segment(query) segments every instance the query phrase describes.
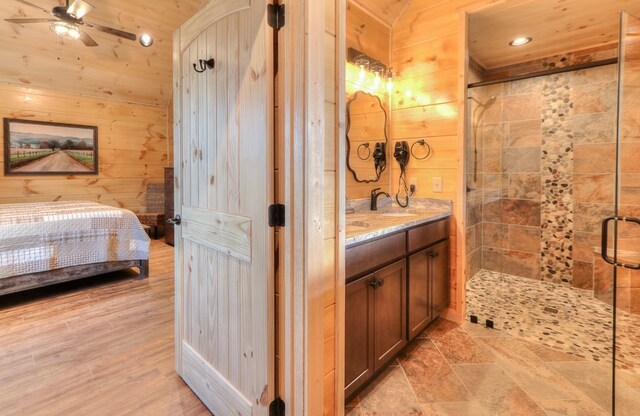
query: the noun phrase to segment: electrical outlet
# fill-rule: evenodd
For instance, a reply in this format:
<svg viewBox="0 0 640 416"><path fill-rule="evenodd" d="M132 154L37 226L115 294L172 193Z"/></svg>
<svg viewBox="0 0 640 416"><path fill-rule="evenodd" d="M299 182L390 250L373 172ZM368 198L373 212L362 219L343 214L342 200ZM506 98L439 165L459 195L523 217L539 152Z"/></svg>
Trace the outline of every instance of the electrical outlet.
<svg viewBox="0 0 640 416"><path fill-rule="evenodd" d="M436 193L442 193L443 191L443 178L441 177L433 177L433 192Z"/></svg>

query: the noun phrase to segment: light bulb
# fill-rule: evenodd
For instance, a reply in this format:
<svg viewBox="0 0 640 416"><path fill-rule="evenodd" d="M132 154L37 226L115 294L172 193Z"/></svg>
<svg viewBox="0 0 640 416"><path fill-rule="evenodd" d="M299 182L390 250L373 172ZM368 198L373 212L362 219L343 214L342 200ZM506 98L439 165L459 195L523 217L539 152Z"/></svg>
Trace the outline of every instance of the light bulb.
<svg viewBox="0 0 640 416"><path fill-rule="evenodd" d="M66 25L54 25L54 29L55 33L61 36L62 36L68 33L69 29Z"/></svg>
<svg viewBox="0 0 640 416"><path fill-rule="evenodd" d="M392 92L393 88L393 73L392 68L389 68L388 72L387 73L387 90L390 94Z"/></svg>
<svg viewBox="0 0 640 416"><path fill-rule="evenodd" d="M80 38L80 31L76 28L74 27L70 27L67 33L67 34L71 39L76 40Z"/></svg>
<svg viewBox="0 0 640 416"><path fill-rule="evenodd" d="M355 62L356 66L360 67L359 77L362 82L366 77L366 72L368 71L369 67L369 62L367 59L363 58L357 58Z"/></svg>
<svg viewBox="0 0 640 416"><path fill-rule="evenodd" d="M146 34L141 35L139 41L142 46L147 47L151 46L152 45L154 41L150 34L144 33Z"/></svg>
<svg viewBox="0 0 640 416"><path fill-rule="evenodd" d="M376 72L375 75L374 82L374 86L377 90L379 87L381 82L381 78L379 72Z"/></svg>

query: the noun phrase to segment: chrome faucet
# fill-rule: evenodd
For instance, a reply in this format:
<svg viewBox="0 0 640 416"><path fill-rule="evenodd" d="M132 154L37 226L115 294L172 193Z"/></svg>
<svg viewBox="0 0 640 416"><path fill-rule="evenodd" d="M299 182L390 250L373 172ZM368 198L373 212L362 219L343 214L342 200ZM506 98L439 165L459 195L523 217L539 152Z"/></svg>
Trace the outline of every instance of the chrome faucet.
<svg viewBox="0 0 640 416"><path fill-rule="evenodd" d="M379 196L384 195L387 197L390 197L390 195L384 191L378 192L381 188L376 188L371 191L371 201L370 208L373 212L377 210L377 201Z"/></svg>

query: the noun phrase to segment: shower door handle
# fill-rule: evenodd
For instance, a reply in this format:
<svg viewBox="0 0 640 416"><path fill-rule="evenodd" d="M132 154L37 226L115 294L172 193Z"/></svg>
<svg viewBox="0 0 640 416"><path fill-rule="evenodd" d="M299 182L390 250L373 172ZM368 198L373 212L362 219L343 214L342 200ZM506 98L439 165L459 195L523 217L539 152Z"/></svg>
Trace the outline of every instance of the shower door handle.
<svg viewBox="0 0 640 416"><path fill-rule="evenodd" d="M636 218L628 217L619 217L615 216L613 217L609 217L604 220L602 224L602 228L601 255L604 261L610 264L615 266L619 266L630 269L636 270L640 270L640 264L630 264L617 262L617 255L615 259L610 258L608 254L608 228L610 221L616 221L631 222L640 225L640 219Z"/></svg>

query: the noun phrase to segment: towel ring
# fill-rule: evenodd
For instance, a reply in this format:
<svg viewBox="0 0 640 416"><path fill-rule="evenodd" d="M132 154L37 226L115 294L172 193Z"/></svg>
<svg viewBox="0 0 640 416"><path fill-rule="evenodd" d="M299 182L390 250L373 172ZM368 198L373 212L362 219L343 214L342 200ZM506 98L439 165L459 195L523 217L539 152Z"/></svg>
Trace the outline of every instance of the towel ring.
<svg viewBox="0 0 640 416"><path fill-rule="evenodd" d="M432 150L430 145L423 139L420 139L412 144L411 147L411 154L415 159L420 160L424 160L428 158L431 154ZM414 146L416 145L419 144L422 146L427 148L428 150L427 154L423 157L417 157L415 153L414 152Z"/></svg>
<svg viewBox="0 0 640 416"><path fill-rule="evenodd" d="M369 159L370 155L371 155L371 151L370 147L369 142L365 142L367 143L360 144L357 149L357 154L359 159L364 161L365 160ZM361 148L363 147L367 150L367 154L366 157L362 157L361 154Z"/></svg>

